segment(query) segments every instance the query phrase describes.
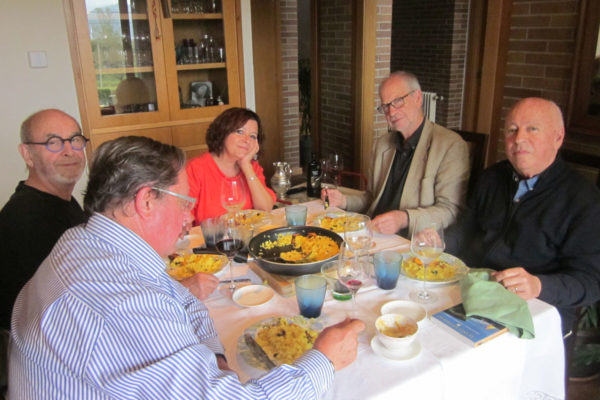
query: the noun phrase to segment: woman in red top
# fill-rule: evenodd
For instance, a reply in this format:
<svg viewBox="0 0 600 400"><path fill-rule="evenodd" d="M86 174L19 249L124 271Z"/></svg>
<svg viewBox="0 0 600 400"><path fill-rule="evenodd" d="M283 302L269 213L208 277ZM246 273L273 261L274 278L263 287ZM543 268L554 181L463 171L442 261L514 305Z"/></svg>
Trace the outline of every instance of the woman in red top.
<svg viewBox="0 0 600 400"><path fill-rule="evenodd" d="M253 111L242 108L231 108L220 114L209 126L206 135L206 140L209 151L190 161L186 168L190 189L189 195L197 199L193 213L196 224L207 218L223 215L226 211L220 201L221 182L228 179L241 178L245 182L246 202L242 209L257 209L267 211L271 210L276 200L276 195L272 190L266 187L263 169L254 158L257 153L264 138L259 117Z"/></svg>

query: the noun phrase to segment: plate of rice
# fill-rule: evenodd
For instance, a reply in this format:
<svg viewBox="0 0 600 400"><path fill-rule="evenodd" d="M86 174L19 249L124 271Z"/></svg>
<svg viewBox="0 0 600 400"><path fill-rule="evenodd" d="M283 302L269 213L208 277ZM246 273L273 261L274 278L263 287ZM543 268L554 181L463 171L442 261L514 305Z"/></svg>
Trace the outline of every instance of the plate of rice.
<svg viewBox="0 0 600 400"><path fill-rule="evenodd" d="M442 285L457 282L468 272L468 268L462 260L444 252L437 260L433 261L428 265L427 269L426 284L438 284ZM424 269L423 263L416 257L408 257L403 260L402 264L401 273L409 279L421 282L423 283Z"/></svg>
<svg viewBox="0 0 600 400"><path fill-rule="evenodd" d="M268 214L264 211L251 209L245 209L235 213L235 221L237 225L248 226L252 226L262 224L265 220Z"/></svg>
<svg viewBox="0 0 600 400"><path fill-rule="evenodd" d="M188 254L177 254L173 255L171 260L167 264L166 272L173 278L177 280L182 280L190 277L199 272L211 274L219 274L227 264L228 260L226 256L219 254L198 254L190 253Z"/></svg>
<svg viewBox="0 0 600 400"><path fill-rule="evenodd" d="M259 369L264 369L263 364L258 361L247 346L244 339L244 334L250 334L264 351L272 362L278 366L284 364L291 364L303 354L307 351L311 349L317 336L323 328L322 324L318 321L314 319L307 319L301 316L295 316L293 317L275 317L264 320L247 328L238 340L238 351L245 363L252 367Z"/></svg>
<svg viewBox="0 0 600 400"><path fill-rule="evenodd" d="M361 229L358 225L359 220L356 217L356 213L340 211L331 211L320 214L314 218L312 225L317 226L326 229L330 230L339 234L343 234L345 231L345 225L348 223L350 227L350 232L357 231ZM354 229L351 228L354 221L356 225Z"/></svg>

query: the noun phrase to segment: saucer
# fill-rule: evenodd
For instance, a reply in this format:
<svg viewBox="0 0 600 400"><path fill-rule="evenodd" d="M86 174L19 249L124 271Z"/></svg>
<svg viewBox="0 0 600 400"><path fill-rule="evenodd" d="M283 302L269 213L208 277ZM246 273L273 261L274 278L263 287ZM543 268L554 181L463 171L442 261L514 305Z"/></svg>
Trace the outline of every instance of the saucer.
<svg viewBox="0 0 600 400"><path fill-rule="evenodd" d="M397 361L405 361L413 358L420 354L422 348L420 342L416 340L405 350L399 352L390 350L383 345L379 340L377 336L374 336L371 341L371 347L376 354L382 357Z"/></svg>
<svg viewBox="0 0 600 400"><path fill-rule="evenodd" d="M248 285L235 290L233 294L233 301L239 305L245 307L252 307L259 306L268 302L274 297L274 293L273 289L267 286L261 285Z"/></svg>

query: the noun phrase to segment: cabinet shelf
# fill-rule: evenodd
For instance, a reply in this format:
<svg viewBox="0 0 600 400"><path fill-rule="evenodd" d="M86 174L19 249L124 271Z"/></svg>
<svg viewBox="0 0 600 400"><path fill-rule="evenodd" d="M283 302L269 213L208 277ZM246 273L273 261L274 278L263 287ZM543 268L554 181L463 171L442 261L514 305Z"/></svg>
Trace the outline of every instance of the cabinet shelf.
<svg viewBox="0 0 600 400"><path fill-rule="evenodd" d="M147 14L143 13L101 13L92 12L88 14L88 21L97 21L106 19L113 20L148 20Z"/></svg>
<svg viewBox="0 0 600 400"><path fill-rule="evenodd" d="M187 13L185 14L171 14L171 18L174 20L187 20L208 19L212 19L214 20L223 19L223 17L222 13L199 13L197 14Z"/></svg>
<svg viewBox="0 0 600 400"><path fill-rule="evenodd" d="M193 64L189 64L177 65L176 68L179 71L199 70L214 69L222 69L226 68L226 63L222 62L224 63L209 63Z"/></svg>
<svg viewBox="0 0 600 400"><path fill-rule="evenodd" d="M110 68L96 69L96 75L120 74L135 73L144 73L153 72L154 68L151 66L142 66L140 67L122 67Z"/></svg>

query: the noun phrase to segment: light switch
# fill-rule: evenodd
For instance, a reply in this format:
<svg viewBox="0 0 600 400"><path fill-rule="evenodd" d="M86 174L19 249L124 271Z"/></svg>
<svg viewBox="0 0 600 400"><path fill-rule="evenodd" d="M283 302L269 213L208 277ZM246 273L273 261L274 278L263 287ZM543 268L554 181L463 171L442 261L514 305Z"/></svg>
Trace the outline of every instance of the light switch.
<svg viewBox="0 0 600 400"><path fill-rule="evenodd" d="M47 63L47 55L45 51L29 51L28 53L30 68L47 68L48 64Z"/></svg>

